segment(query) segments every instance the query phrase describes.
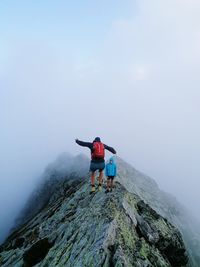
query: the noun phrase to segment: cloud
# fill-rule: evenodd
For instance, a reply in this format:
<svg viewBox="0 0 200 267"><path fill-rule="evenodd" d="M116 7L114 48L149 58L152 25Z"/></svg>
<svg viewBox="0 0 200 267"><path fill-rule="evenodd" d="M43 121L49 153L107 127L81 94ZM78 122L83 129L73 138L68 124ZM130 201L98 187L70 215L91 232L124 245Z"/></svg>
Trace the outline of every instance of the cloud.
<svg viewBox="0 0 200 267"><path fill-rule="evenodd" d="M197 10L199 10L199 4L195 1L161 1L155 0L153 1L137 1L137 6L138 14L131 19L125 20L114 21L113 24L108 47L108 59L115 62L117 67L121 64L123 67L124 71L127 71L126 67L130 64L132 69L133 62L136 66L142 64L148 64L151 68L151 78L152 76L158 80L167 76L169 77L175 74L183 79L182 73L194 74L194 69L199 68L200 50L200 39L199 28L200 20Z"/></svg>
<svg viewBox="0 0 200 267"><path fill-rule="evenodd" d="M111 86L115 87L116 93L121 96L126 106L121 105L122 127L126 128L129 124L128 131L134 146L130 145L135 153L133 157L137 165L146 172L157 178L164 189L172 192L176 195L197 214L195 201L198 197L198 190L190 184L198 184L199 173L195 158L197 158L200 150L199 138L200 126L198 118L199 110L198 100L200 96L199 86L200 82L199 74L200 62L200 19L199 15L200 7L199 1L161 1L157 0L149 1L137 1L136 13L131 19L114 20L104 47L104 57L106 69L110 74ZM125 118L128 113L128 119Z"/></svg>

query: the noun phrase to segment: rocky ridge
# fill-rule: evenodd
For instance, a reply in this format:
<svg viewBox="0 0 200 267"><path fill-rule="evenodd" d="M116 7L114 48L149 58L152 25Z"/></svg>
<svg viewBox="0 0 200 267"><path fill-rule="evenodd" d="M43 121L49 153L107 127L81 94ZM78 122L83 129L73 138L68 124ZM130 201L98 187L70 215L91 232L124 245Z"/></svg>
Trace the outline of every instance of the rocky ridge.
<svg viewBox="0 0 200 267"><path fill-rule="evenodd" d="M137 267L179 267L187 265L188 258L180 232L165 218L160 215L146 203L138 195L128 192L121 183L117 182L115 191L106 195L103 191L90 195L89 177L82 177L70 174L70 176L53 178L51 185L56 184L55 190L52 190L47 199L34 212L33 216L18 229L14 231L0 248L0 265L3 267L13 266L18 267L28 267L32 266L43 267L47 266L92 267L132 266ZM38 193L38 202L40 193Z"/></svg>
<svg viewBox="0 0 200 267"><path fill-rule="evenodd" d="M178 228L182 235L189 255L189 266L194 267L200 267L200 225L196 219L189 212L185 207L178 202L174 196L161 190L153 179L137 170L129 164L124 161L120 158L117 158L118 170L118 175L117 179L128 191L138 195L147 203L159 214L166 218L174 225Z"/></svg>

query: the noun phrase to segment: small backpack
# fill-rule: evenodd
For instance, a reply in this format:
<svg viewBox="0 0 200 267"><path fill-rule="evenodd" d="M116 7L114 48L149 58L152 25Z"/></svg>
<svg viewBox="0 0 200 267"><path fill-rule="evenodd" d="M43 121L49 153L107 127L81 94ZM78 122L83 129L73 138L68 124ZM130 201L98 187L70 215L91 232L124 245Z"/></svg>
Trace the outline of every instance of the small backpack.
<svg viewBox="0 0 200 267"><path fill-rule="evenodd" d="M105 155L105 151L104 144L100 142L94 142L93 145L92 159L104 159Z"/></svg>

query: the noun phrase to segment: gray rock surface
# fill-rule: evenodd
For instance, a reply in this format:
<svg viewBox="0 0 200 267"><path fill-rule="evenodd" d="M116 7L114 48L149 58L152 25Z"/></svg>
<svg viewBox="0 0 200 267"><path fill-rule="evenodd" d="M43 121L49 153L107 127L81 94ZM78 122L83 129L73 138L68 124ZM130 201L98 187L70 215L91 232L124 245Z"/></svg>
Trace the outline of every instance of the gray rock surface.
<svg viewBox="0 0 200 267"><path fill-rule="evenodd" d="M140 196L129 192L119 183L116 184L116 189L111 193L105 195L104 191L90 195L89 177L83 178L70 176L63 179L56 179L56 190L51 191L43 204L34 210L33 216L18 229L10 235L6 241L0 248L0 265L3 267L28 267L32 266L43 267L51 266L82 267L114 267L130 266L139 267L177 267L186 266L188 259L184 244L179 231L169 222L143 201ZM45 190L39 191L43 194Z"/></svg>
<svg viewBox="0 0 200 267"><path fill-rule="evenodd" d="M179 203L174 196L161 190L153 179L146 175L138 171L129 164L117 157L118 171L118 175L117 179L128 191L136 194L147 203L159 214L166 218L174 225L178 228L182 235L189 255L190 261L189 266L194 267L200 267L200 225L198 221L186 210L186 208Z"/></svg>

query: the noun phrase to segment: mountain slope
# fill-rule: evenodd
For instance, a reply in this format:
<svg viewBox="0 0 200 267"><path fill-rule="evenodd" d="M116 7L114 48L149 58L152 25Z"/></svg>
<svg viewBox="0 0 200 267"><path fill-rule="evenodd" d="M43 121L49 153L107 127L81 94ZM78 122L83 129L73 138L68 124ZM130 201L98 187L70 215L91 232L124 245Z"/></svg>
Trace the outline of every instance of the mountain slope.
<svg viewBox="0 0 200 267"><path fill-rule="evenodd" d="M161 190L153 179L142 173L138 171L129 164L117 157L118 171L118 175L117 179L128 191L136 194L140 197L161 215L166 218L174 225L179 229L182 235L189 253L190 259L190 266L195 267L200 267L200 226L197 221L186 209L186 208L179 203L174 196Z"/></svg>
<svg viewBox="0 0 200 267"><path fill-rule="evenodd" d="M108 266L163 267L173 267L186 266L188 259L180 232L165 219L156 212L138 196L129 192L118 182L113 193L106 194L102 192L90 195L89 177L81 178L75 175L71 175L59 180L57 176L56 184L57 188L50 194L48 199L38 211L34 211L33 217L13 233L0 248L0 262L2 267L13 266L18 267L41 266L69 266L104 267Z"/></svg>

